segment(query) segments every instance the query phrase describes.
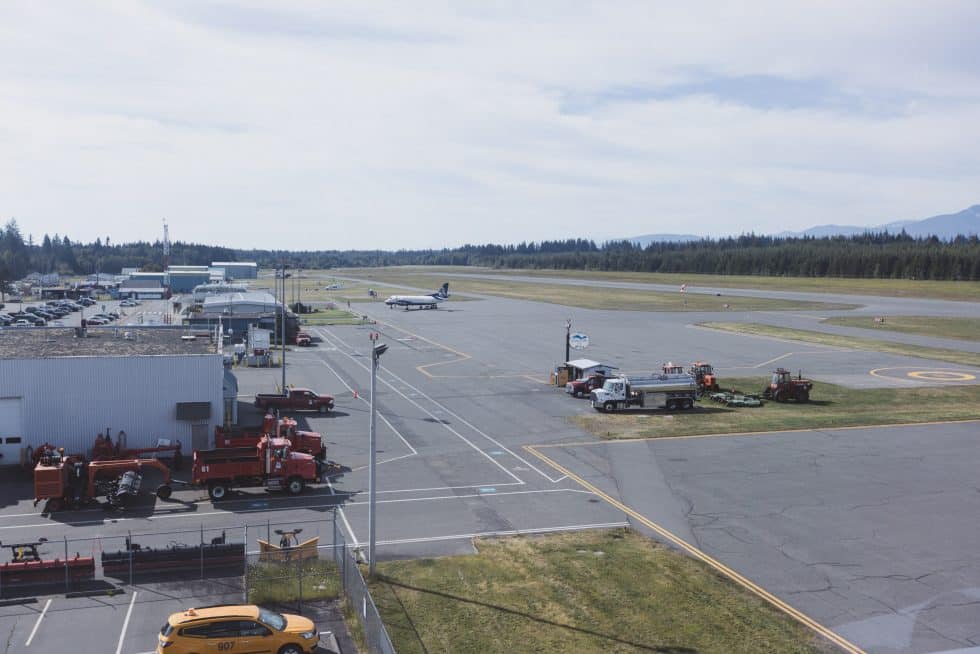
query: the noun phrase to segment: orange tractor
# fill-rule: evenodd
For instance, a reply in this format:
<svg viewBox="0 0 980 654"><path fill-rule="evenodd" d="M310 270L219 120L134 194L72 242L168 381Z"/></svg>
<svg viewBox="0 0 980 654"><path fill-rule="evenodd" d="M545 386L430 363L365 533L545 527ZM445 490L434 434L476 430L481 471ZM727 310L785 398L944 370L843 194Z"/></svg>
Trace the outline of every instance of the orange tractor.
<svg viewBox="0 0 980 654"><path fill-rule="evenodd" d="M770 382L763 391L763 398L780 402L785 402L791 399L801 403L808 402L813 385L811 380L802 378L801 370L797 378L793 378L790 371L783 368L779 368L772 373Z"/></svg>
<svg viewBox="0 0 980 654"><path fill-rule="evenodd" d="M711 364L699 361L693 363L688 372L694 376L699 388L700 392L715 391L719 391L719 386L718 381Z"/></svg>

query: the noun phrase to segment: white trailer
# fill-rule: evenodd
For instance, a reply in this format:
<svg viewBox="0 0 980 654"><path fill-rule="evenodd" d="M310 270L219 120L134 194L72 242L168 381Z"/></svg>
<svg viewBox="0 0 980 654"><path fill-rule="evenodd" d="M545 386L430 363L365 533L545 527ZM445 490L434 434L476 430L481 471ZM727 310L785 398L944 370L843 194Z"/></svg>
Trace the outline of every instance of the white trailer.
<svg viewBox="0 0 980 654"><path fill-rule="evenodd" d="M686 373L653 375L644 377L629 377L623 376L607 379L602 388L591 391L590 396L592 407L599 411L611 412L630 409L650 409L685 410L693 408L698 395L698 389L696 381L692 375Z"/></svg>

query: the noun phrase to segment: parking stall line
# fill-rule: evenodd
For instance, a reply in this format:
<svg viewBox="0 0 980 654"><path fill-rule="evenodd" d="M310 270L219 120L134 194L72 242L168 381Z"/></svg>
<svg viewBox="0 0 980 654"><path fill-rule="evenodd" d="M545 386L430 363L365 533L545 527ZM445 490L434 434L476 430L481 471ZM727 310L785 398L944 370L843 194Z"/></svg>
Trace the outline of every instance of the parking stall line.
<svg viewBox="0 0 980 654"><path fill-rule="evenodd" d="M46 602L42 611L38 617L31 632L24 646L30 646L39 627L46 613L52 602L52 599L48 599Z"/></svg>
<svg viewBox="0 0 980 654"><path fill-rule="evenodd" d="M134 591L124 619L115 654L121 654L123 643L129 624L132 612L138 593L138 591Z"/></svg>

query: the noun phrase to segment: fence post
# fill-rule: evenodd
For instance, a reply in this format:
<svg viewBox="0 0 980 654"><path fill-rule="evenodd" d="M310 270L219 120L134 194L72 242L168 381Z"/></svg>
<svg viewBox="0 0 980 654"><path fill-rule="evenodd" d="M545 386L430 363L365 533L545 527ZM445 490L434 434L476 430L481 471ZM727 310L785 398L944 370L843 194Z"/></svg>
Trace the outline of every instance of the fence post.
<svg viewBox="0 0 980 654"><path fill-rule="evenodd" d="M203 580L204 578L204 544L203 523L201 523L200 530L200 546L199 550L200 554L200 579Z"/></svg>
<svg viewBox="0 0 980 654"><path fill-rule="evenodd" d="M65 558L64 562L65 568L65 583L66 595L70 590L70 575L68 559L69 554L67 538L66 534L64 537L64 546Z"/></svg>
<svg viewBox="0 0 980 654"><path fill-rule="evenodd" d="M247 522L243 526L243 544L244 549L243 562L243 603L248 605L248 556L247 549L248 527Z"/></svg>
<svg viewBox="0 0 980 654"><path fill-rule="evenodd" d="M129 585L134 586L133 554L134 549L132 546L132 539L131 530L127 530L128 535L126 541L125 541L128 552L129 566Z"/></svg>

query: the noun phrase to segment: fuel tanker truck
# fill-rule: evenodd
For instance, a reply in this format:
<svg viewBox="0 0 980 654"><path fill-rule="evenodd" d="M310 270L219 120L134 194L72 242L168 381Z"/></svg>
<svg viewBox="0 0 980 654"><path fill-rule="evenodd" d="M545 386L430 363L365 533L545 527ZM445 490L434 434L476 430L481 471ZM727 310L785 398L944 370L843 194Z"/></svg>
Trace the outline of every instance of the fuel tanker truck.
<svg viewBox="0 0 980 654"><path fill-rule="evenodd" d="M657 375L628 377L622 376L607 379L601 388L591 391L590 396L592 407L599 411L610 412L633 409L646 409L686 410L693 408L698 395L698 386L694 377L686 373L666 373Z"/></svg>

